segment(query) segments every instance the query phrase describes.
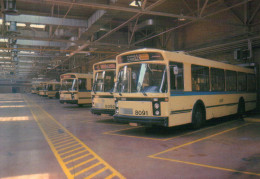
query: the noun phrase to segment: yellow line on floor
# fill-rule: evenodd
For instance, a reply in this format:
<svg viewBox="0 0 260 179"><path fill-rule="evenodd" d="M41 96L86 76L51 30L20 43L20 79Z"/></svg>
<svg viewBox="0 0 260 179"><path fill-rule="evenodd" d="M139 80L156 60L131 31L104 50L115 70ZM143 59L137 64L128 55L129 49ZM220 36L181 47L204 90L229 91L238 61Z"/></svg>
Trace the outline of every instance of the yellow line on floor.
<svg viewBox="0 0 260 179"><path fill-rule="evenodd" d="M184 144L174 147L158 153L151 155L148 157L153 157L167 152L183 147L189 145L199 142L203 140L208 139L214 137L218 135L220 135L227 132L243 127L248 125L250 124L244 124L239 126L238 126L230 129L219 132L215 134L213 134L209 136L198 139Z"/></svg>
<svg viewBox="0 0 260 179"><path fill-rule="evenodd" d="M81 156L77 158L73 159L70 160L65 162L65 164L68 164L76 161L81 159L90 155L90 153L88 153L86 154Z"/></svg>
<svg viewBox="0 0 260 179"><path fill-rule="evenodd" d="M67 178L73 178L78 175L82 174L94 167L101 164L108 168L109 171L113 173L120 179L126 178L122 175L100 157L92 150L89 147L76 137L64 127L54 118L40 106L31 100L28 99L24 96L26 102L33 116L44 136L50 147L61 167L65 174L66 174ZM90 166L88 168L84 168L80 170L75 174L75 173L70 171L66 165L64 160L71 157L82 154L83 153L87 151L87 152L94 156L94 159L96 159L98 163ZM65 139L62 141L59 140L55 142L51 139L50 139L46 130L48 130L48 126L44 124L51 123L53 124L51 125L55 125L65 133L67 133L72 138ZM79 144L81 144L82 147L68 151L59 154L56 148L57 144L62 144L66 141L72 141L72 139ZM60 156L65 154L70 154L66 156ZM81 150L79 149L83 149L82 151L78 151L76 150ZM76 153L71 153L74 152Z"/></svg>
<svg viewBox="0 0 260 179"><path fill-rule="evenodd" d="M245 174L250 175L260 176L260 174L258 173L243 171L231 169L220 167L208 165L197 163L190 162L186 161L177 160L168 158L158 157L154 156L150 156L150 158L158 159L174 162L186 164L191 165L203 167L215 169L219 170L232 172Z"/></svg>
<svg viewBox="0 0 260 179"><path fill-rule="evenodd" d="M96 159L95 158L94 156L93 158L91 158L86 161L85 161L73 166L74 167L70 167L69 170L71 170L77 168L90 162Z"/></svg>
<svg viewBox="0 0 260 179"><path fill-rule="evenodd" d="M92 178L97 175L105 171L106 170L108 169L105 167L93 173L84 179L88 179Z"/></svg>
<svg viewBox="0 0 260 179"><path fill-rule="evenodd" d="M90 166L89 167L84 169L85 170L82 170L74 174L76 176L77 176L95 167L103 163L99 162L95 164Z"/></svg>

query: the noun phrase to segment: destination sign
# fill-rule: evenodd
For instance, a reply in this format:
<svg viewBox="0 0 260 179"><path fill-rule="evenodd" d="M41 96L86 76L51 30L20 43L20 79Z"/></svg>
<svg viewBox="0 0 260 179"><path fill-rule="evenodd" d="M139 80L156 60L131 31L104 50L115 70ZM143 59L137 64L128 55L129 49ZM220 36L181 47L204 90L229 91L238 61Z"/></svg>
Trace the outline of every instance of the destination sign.
<svg viewBox="0 0 260 179"><path fill-rule="evenodd" d="M74 75L70 75L64 74L66 75L61 75L61 79L72 78L76 78L76 76Z"/></svg>
<svg viewBox="0 0 260 179"><path fill-rule="evenodd" d="M105 64L99 64L95 65L95 70L100 70L115 69L116 68L116 64L114 63L107 63Z"/></svg>
<svg viewBox="0 0 260 179"><path fill-rule="evenodd" d="M144 61L159 60L163 60L163 58L161 54L159 53L137 53L139 54L134 54L126 55L119 57L119 58L118 62L121 63L128 63L137 62Z"/></svg>

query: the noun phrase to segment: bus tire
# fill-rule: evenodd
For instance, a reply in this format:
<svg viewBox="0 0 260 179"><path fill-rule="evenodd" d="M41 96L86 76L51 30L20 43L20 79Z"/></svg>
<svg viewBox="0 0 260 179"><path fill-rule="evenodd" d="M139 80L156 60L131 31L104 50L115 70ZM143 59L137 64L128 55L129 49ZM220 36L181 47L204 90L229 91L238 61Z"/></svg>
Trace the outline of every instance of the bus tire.
<svg viewBox="0 0 260 179"><path fill-rule="evenodd" d="M245 103L243 98L240 98L238 105L237 114L238 119L243 119L243 115L245 114Z"/></svg>
<svg viewBox="0 0 260 179"><path fill-rule="evenodd" d="M205 114L205 109L202 104L198 103L196 103L193 109L192 116L192 128L195 129L199 129L204 123L206 119Z"/></svg>

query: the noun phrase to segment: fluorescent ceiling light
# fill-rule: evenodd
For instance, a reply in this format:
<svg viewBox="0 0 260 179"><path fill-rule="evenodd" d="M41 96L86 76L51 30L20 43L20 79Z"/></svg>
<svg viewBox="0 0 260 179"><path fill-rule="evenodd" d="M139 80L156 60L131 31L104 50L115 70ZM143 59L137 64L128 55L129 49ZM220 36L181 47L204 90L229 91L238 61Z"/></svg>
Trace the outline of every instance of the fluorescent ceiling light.
<svg viewBox="0 0 260 179"><path fill-rule="evenodd" d="M19 27L26 27L26 24L24 23L17 23L16 26Z"/></svg>
<svg viewBox="0 0 260 179"><path fill-rule="evenodd" d="M45 25L35 24L30 24L30 27L35 28L40 28L44 29L45 27Z"/></svg>
<svg viewBox="0 0 260 179"><path fill-rule="evenodd" d="M0 38L0 42L8 42L8 39L4 38Z"/></svg>
<svg viewBox="0 0 260 179"><path fill-rule="evenodd" d="M35 52L33 51L20 51L20 53L25 54L35 54Z"/></svg>
<svg viewBox="0 0 260 179"><path fill-rule="evenodd" d="M136 0L133 1L129 4L129 6L138 7L138 6L141 6L142 3L141 3L141 1L138 0L137 2ZM137 4L137 3L139 3ZM138 5L138 4L140 4Z"/></svg>
<svg viewBox="0 0 260 179"><path fill-rule="evenodd" d="M0 64L10 64L12 62L8 61L0 61Z"/></svg>
<svg viewBox="0 0 260 179"><path fill-rule="evenodd" d="M7 56L0 56L0 59L11 59L11 57Z"/></svg>
<svg viewBox="0 0 260 179"><path fill-rule="evenodd" d="M0 52L5 52L5 53L10 51L6 50L0 49Z"/></svg>

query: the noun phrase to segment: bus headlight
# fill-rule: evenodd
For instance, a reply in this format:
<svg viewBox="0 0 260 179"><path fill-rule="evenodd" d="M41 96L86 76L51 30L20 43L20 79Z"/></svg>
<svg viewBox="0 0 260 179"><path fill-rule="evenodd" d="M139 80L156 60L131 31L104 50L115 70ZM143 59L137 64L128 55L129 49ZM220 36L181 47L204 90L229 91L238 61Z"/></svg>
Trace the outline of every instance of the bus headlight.
<svg viewBox="0 0 260 179"><path fill-rule="evenodd" d="M160 113L157 109L155 112L155 115L159 115Z"/></svg>
<svg viewBox="0 0 260 179"><path fill-rule="evenodd" d="M159 103L155 103L154 106L155 109L159 109L160 106Z"/></svg>

